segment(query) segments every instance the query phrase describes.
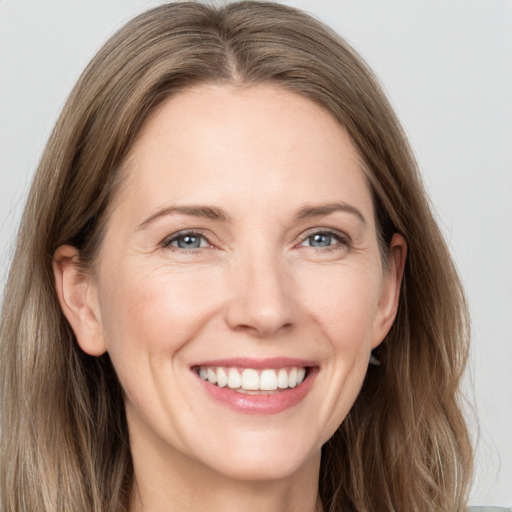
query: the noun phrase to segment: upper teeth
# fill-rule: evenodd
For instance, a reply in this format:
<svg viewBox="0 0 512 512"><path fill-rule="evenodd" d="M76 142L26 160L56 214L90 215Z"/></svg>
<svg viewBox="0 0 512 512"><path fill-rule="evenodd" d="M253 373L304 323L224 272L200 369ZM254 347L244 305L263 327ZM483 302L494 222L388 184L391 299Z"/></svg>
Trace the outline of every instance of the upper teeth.
<svg viewBox="0 0 512 512"><path fill-rule="evenodd" d="M268 369L258 370L249 368L241 369L230 367L207 367L201 366L199 369L199 376L204 380L221 387L226 387L250 391L257 391L259 390L268 391L280 389L293 388L302 383L305 377L306 369L299 367L294 367L275 369Z"/></svg>

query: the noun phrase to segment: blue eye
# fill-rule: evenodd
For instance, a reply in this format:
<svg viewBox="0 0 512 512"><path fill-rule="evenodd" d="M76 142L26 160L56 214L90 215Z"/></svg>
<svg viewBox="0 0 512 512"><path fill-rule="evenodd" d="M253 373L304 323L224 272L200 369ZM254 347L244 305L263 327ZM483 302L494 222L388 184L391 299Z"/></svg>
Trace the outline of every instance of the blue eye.
<svg viewBox="0 0 512 512"><path fill-rule="evenodd" d="M168 247L185 250L192 250L211 246L208 242L205 237L198 233L180 233L182 234L177 234L168 239L163 243L164 247Z"/></svg>
<svg viewBox="0 0 512 512"><path fill-rule="evenodd" d="M332 237L331 234L325 233L318 233L308 237L307 240L309 241L309 245L313 247L325 247L330 246L332 241Z"/></svg>
<svg viewBox="0 0 512 512"><path fill-rule="evenodd" d="M305 238L301 244L301 246L310 247L318 249L327 248L333 248L339 245L346 245L346 242L341 235L328 231L320 231L309 235Z"/></svg>

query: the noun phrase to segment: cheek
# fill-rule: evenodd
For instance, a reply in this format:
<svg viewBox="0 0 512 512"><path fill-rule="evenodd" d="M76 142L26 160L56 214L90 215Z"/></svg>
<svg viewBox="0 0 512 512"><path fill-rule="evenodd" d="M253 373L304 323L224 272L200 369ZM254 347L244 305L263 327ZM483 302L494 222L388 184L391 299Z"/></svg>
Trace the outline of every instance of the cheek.
<svg viewBox="0 0 512 512"><path fill-rule="evenodd" d="M105 291L102 295L102 322L108 350L112 352L122 348L124 353L157 352L174 352L201 331L217 307L219 295L211 290L222 279L218 275L199 275L188 272L174 272L164 268L154 269L148 271L134 269L127 270L120 269L111 273L106 281Z"/></svg>
<svg viewBox="0 0 512 512"><path fill-rule="evenodd" d="M212 280L218 283L221 279L188 273L173 272L164 268L144 272L131 268L130 272L120 269L108 275L102 296L102 322L107 349L128 401L147 418L156 418L165 423L165 410L160 404L167 402L164 396L168 388L176 385L176 375L182 366L187 346L207 327L218 308L218 294L205 291L213 286ZM156 382L165 382L167 387L159 387Z"/></svg>
<svg viewBox="0 0 512 512"><path fill-rule="evenodd" d="M378 310L378 305L380 290L380 271L373 265L347 265L334 268L328 268L321 272L316 271L313 279L303 279L302 293L303 303L307 305L310 314L322 328L330 341L334 344L336 349L345 350L352 350L366 340L371 338Z"/></svg>
<svg viewBox="0 0 512 512"><path fill-rule="evenodd" d="M324 346L323 371L319 377L322 387L322 397L320 401L318 416L325 441L332 435L343 421L353 405L360 391L368 366L368 360L375 333L380 287L379 272L378 267L366 265L349 265L325 271L324 275L317 273L315 281L307 280L311 284L302 288L305 306L315 325L320 329L319 338Z"/></svg>

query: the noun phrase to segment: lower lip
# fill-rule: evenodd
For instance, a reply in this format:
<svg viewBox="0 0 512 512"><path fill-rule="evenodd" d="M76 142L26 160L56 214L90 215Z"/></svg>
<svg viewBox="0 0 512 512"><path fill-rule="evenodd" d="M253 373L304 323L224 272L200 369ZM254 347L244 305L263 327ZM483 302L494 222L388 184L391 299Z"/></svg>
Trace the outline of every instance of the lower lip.
<svg viewBox="0 0 512 512"><path fill-rule="evenodd" d="M264 394L252 395L241 393L226 387L221 388L206 381L197 376L198 379L204 390L215 400L240 413L266 415L279 413L298 405L305 397L310 390L314 380L318 372L318 368L310 368L304 380L299 386L272 394Z"/></svg>

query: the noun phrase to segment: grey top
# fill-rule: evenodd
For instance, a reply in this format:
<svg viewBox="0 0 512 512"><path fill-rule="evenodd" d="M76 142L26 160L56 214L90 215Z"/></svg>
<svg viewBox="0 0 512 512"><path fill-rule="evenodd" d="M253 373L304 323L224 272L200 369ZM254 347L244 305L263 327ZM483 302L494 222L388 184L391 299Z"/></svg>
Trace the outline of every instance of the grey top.
<svg viewBox="0 0 512 512"><path fill-rule="evenodd" d="M474 506L476 507L470 507L468 508L468 512L512 512L512 508L494 507L478 507Z"/></svg>

